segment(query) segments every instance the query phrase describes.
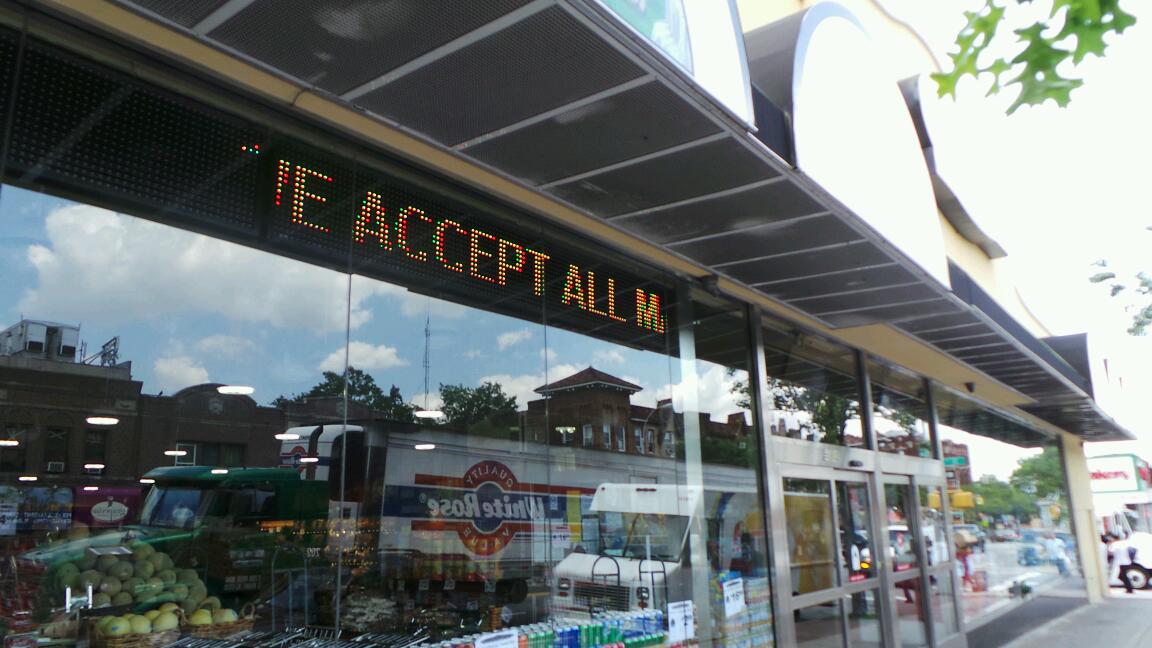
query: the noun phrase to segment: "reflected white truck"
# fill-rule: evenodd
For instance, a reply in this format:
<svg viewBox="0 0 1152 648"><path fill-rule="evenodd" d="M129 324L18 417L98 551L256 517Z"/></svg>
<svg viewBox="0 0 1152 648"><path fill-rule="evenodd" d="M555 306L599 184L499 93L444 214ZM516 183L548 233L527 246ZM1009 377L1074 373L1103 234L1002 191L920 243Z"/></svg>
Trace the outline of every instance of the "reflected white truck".
<svg viewBox="0 0 1152 648"><path fill-rule="evenodd" d="M691 576L688 561L689 539L694 515L703 514L702 488L670 484L605 483L599 485L592 499L589 515L584 518L585 534L592 541L579 547L560 561L554 569L555 583L553 597L553 609L578 618L610 610L663 609L668 601L691 599ZM716 493L716 498L728 500L732 494Z"/></svg>

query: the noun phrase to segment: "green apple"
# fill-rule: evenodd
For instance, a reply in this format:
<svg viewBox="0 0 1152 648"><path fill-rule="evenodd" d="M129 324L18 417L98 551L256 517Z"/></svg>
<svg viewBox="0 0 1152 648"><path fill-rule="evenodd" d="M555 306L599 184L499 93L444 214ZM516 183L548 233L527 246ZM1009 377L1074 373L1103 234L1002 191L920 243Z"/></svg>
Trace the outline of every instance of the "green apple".
<svg viewBox="0 0 1152 648"><path fill-rule="evenodd" d="M122 591L122 582L117 577L110 575L103 577L100 586L100 591L109 594L110 596L114 596Z"/></svg>
<svg viewBox="0 0 1152 648"><path fill-rule="evenodd" d="M105 625L103 631L105 635L114 637L117 636L124 636L130 634L132 630L131 622L121 617L110 617L108 622Z"/></svg>
<svg viewBox="0 0 1152 648"><path fill-rule="evenodd" d="M134 616L131 621L130 624L133 634L147 634L152 632L152 621L145 616Z"/></svg>
<svg viewBox="0 0 1152 648"><path fill-rule="evenodd" d="M212 615L213 623L217 624L230 623L236 622L239 619L237 613L231 609L220 609L214 611Z"/></svg>
<svg viewBox="0 0 1152 648"><path fill-rule="evenodd" d="M88 570L80 573L78 584L80 589L85 589L89 586L93 586L93 589L98 589L104 576L99 572L95 570Z"/></svg>
<svg viewBox="0 0 1152 648"><path fill-rule="evenodd" d="M178 617L172 611L163 611L153 621L152 626L154 631L158 632L162 632L178 628L179 622Z"/></svg>
<svg viewBox="0 0 1152 648"><path fill-rule="evenodd" d="M212 614L208 609L201 609L194 612L188 619L188 624L195 626L200 626L211 625L213 621Z"/></svg>
<svg viewBox="0 0 1152 648"><path fill-rule="evenodd" d="M157 609L161 612L169 612L174 610L180 607L180 605L174 602L165 602Z"/></svg>

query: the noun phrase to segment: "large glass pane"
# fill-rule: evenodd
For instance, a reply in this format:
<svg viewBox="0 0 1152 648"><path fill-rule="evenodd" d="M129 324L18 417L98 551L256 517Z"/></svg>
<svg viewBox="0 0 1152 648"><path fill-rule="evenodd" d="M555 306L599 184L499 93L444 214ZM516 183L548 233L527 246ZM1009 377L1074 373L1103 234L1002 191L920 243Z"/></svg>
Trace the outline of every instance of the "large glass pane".
<svg viewBox="0 0 1152 648"><path fill-rule="evenodd" d="M885 494L887 505L887 523L888 539L894 572L900 572L915 568L918 564L915 528L911 515L911 486L907 484L885 484ZM930 547L933 542L921 531Z"/></svg>
<svg viewBox="0 0 1152 648"><path fill-rule="evenodd" d="M875 575L872 565L872 534L870 522L869 498L866 484L851 482L837 482L837 488L841 542L841 546L844 553L843 561L846 569L848 583L864 580Z"/></svg>
<svg viewBox="0 0 1152 648"><path fill-rule="evenodd" d="M954 634L958 631L954 602L955 598L953 592L953 576L950 572L940 572L931 576L931 605L936 637L939 640Z"/></svg>
<svg viewBox="0 0 1152 648"><path fill-rule="evenodd" d="M870 380L873 405L873 428L876 439L876 449L882 452L922 457L932 457L924 381L918 376L895 366L868 359L866 365Z"/></svg>
<svg viewBox="0 0 1152 648"><path fill-rule="evenodd" d="M853 648L879 648L884 645L883 641L882 628L877 590L869 590L850 595L850 607L848 617L848 631L849 645Z"/></svg>
<svg viewBox="0 0 1152 648"><path fill-rule="evenodd" d="M826 481L788 478L784 480L785 510L787 522L793 593L801 594L839 585L832 506L831 483Z"/></svg>
<svg viewBox="0 0 1152 648"><path fill-rule="evenodd" d="M858 391L855 376L855 358L852 350L816 336L790 329L769 319L763 329L766 368L768 377L767 392L770 400L766 405L771 434L827 444L862 447L866 445L859 419Z"/></svg>
<svg viewBox="0 0 1152 648"><path fill-rule="evenodd" d="M845 639L843 630L842 607L840 601L836 601L809 607L796 611L794 615L797 641L797 645L801 648L843 648Z"/></svg>
<svg viewBox="0 0 1152 648"><path fill-rule="evenodd" d="M0 463L10 523L0 532L4 574L20 593L3 612L17 629L42 629L71 601L121 615L177 606L190 620L227 619L256 603L263 622L335 625L340 602L368 550L353 541L363 477L345 472L342 445L345 417L364 420L389 402L378 386L404 385L397 368L419 362L392 334L401 327L370 316L378 298L383 312L396 307L392 297L356 295L349 330L349 275L150 221L5 185L1 201L0 270L6 278L0 291L0 388L5 438L17 441ZM158 630L176 623L173 612L155 617ZM347 345L349 334L372 345Z"/></svg>
<svg viewBox="0 0 1152 648"><path fill-rule="evenodd" d="M942 511L942 488L934 486L919 486L920 517L920 534L925 544L926 553L929 566L940 565L951 559L946 533L946 526ZM985 541L986 535L980 528L968 529L975 534L976 538L975 550L983 553L986 547Z"/></svg>
<svg viewBox="0 0 1152 648"><path fill-rule="evenodd" d="M916 577L895 582L891 596L896 610L897 622L897 633L903 646L912 648L927 646L926 627L924 613L924 603L919 578Z"/></svg>
<svg viewBox="0 0 1152 648"><path fill-rule="evenodd" d="M940 388L935 391L947 482L947 494L952 514L952 543L966 621L997 614L1025 599L1022 595L1055 587L1084 587L1079 581L1064 581L1075 569L1077 550L1069 518L1063 468L1057 441L1017 420L994 411L956 392ZM929 492L926 496L930 501L940 495Z"/></svg>
<svg viewBox="0 0 1152 648"><path fill-rule="evenodd" d="M748 389L748 328L744 308L702 295L694 296L692 328L695 347L696 398L700 431L700 467L705 485L710 599L698 595L696 600L707 604L700 609L710 608L714 631L711 639L716 645L769 646L773 641L765 519L761 511L760 435L755 432Z"/></svg>

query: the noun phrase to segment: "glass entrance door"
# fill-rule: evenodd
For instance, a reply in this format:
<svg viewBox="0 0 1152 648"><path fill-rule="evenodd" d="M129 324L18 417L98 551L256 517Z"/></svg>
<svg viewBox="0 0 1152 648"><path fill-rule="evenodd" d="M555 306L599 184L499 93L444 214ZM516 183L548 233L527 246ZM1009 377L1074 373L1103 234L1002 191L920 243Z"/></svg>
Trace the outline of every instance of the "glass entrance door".
<svg viewBox="0 0 1152 648"><path fill-rule="evenodd" d="M875 565L875 515L867 476L855 472L806 469L794 473L785 472L783 477L784 511L786 521L791 595L788 600L798 646L809 648L878 647L884 645L880 609L879 579Z"/></svg>

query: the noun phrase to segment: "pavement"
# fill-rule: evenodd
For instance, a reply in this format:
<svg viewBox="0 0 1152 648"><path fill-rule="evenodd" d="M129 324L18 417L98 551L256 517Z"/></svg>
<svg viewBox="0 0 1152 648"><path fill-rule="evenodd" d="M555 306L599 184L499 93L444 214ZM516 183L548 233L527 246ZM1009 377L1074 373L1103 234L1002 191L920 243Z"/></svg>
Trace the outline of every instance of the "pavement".
<svg viewBox="0 0 1152 648"><path fill-rule="evenodd" d="M1057 612L1059 617L1006 642L973 642L971 634L969 646L982 648L996 646L1007 648L1079 648L1088 647L1111 648L1146 648L1152 645L1152 590L1144 590L1127 596L1121 588L1115 588L1102 603L1094 605L1080 605L1061 614L1052 608L1062 598L1041 596L1024 606L1038 605L1038 612Z"/></svg>

